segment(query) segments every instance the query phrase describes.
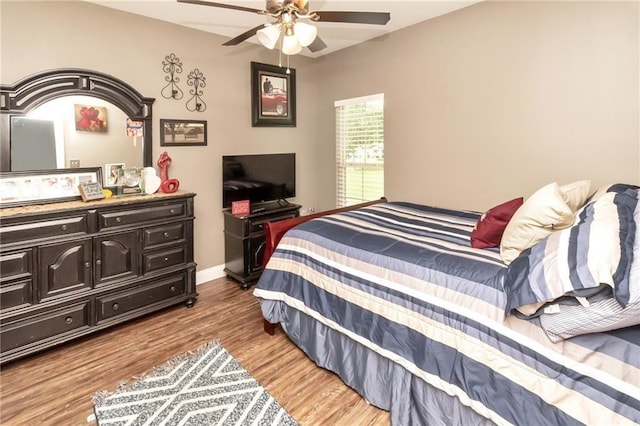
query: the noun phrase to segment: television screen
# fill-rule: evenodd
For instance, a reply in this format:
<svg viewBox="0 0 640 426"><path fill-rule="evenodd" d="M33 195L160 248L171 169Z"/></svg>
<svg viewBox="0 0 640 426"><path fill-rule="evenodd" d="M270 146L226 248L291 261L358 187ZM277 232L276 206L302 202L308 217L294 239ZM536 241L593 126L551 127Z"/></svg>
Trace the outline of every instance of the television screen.
<svg viewBox="0 0 640 426"><path fill-rule="evenodd" d="M296 190L295 186L295 153L277 154L231 155L222 157L223 181L223 208L230 208L233 201L248 200L252 203L260 203L295 197Z"/></svg>

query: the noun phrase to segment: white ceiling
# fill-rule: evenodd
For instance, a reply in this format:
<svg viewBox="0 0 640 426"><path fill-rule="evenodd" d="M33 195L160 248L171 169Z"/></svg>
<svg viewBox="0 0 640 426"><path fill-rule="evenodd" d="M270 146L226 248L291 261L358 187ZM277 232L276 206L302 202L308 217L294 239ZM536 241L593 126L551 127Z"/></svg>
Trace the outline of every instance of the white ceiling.
<svg viewBox="0 0 640 426"><path fill-rule="evenodd" d="M476 3L482 0L411 0L407 1L357 0L346 1L338 0L309 0L309 11L351 11L390 12L392 18L385 26L342 23L316 23L319 36L329 47L313 54L307 49L303 49L302 55L315 58L362 42ZM250 12L198 5L179 3L175 0L83 0L96 4L115 9L165 21L232 38L256 26L268 21L268 18ZM217 2L259 9L264 9L266 4L265 0L222 0ZM257 38L253 35L247 42L259 44ZM229 50L239 46L229 46Z"/></svg>

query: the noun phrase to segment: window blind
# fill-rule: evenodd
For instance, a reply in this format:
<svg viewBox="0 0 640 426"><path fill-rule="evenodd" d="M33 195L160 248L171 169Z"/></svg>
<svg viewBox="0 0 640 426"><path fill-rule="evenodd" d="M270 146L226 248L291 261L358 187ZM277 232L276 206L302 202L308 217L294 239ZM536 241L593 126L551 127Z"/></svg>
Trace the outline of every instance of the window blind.
<svg viewBox="0 0 640 426"><path fill-rule="evenodd" d="M335 102L336 118L336 202L337 207L342 207L380 198L384 195L384 94L378 94L369 96L343 100Z"/></svg>

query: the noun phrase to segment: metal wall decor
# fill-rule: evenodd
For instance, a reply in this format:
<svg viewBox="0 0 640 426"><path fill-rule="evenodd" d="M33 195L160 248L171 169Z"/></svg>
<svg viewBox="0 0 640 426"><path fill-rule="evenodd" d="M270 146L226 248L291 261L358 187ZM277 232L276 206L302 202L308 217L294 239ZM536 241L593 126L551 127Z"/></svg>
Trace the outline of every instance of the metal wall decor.
<svg viewBox="0 0 640 426"><path fill-rule="evenodd" d="M167 99L174 99L178 100L183 98L183 91L176 85L181 79L176 75L182 73L182 64L179 58L173 53L171 53L164 58L166 59L162 61L163 67L163 71L168 74L165 79L168 83L161 91L162 96Z"/></svg>
<svg viewBox="0 0 640 426"><path fill-rule="evenodd" d="M207 106L201 97L203 94L202 88L206 86L206 79L203 74L197 68L190 72L187 78L187 84L194 87L188 91L192 96L186 103L187 110L192 111L196 111L201 112L205 111Z"/></svg>

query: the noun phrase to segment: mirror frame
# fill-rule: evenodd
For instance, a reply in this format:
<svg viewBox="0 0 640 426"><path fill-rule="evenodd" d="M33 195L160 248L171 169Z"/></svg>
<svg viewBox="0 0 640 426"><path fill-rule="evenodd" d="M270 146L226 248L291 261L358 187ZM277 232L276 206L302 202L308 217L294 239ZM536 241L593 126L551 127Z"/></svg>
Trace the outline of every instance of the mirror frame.
<svg viewBox="0 0 640 426"><path fill-rule="evenodd" d="M11 161L10 120L12 115L24 115L46 102L63 96L80 95L97 97L109 102L123 110L133 120L143 122L144 131L143 142L143 167L153 167L152 150L152 108L155 98L145 97L124 81L107 74L86 69L67 68L48 70L31 75L19 81L13 85L0 85L0 172L11 172Z"/></svg>

